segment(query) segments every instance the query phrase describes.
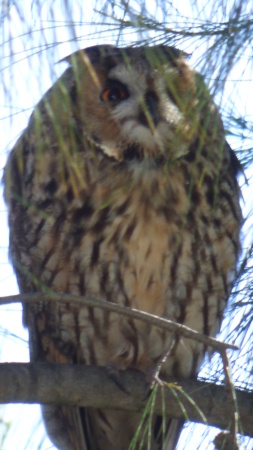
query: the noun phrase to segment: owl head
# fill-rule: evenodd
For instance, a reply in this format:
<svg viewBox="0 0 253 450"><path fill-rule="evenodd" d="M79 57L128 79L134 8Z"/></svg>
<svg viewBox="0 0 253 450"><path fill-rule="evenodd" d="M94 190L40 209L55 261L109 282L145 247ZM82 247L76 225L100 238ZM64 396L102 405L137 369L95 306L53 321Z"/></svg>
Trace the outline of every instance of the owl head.
<svg viewBox="0 0 253 450"><path fill-rule="evenodd" d="M198 126L201 114L198 92L196 85L196 72L190 68L185 58L185 54L174 48L165 46L117 48L109 45L89 47L66 58L70 65L64 76L67 81L68 91L74 105L75 113L82 126L82 133L86 135L89 140L108 157L120 162L128 160L142 161L147 160L175 160L186 154L190 143L198 131ZM201 107L203 107L203 94Z"/></svg>

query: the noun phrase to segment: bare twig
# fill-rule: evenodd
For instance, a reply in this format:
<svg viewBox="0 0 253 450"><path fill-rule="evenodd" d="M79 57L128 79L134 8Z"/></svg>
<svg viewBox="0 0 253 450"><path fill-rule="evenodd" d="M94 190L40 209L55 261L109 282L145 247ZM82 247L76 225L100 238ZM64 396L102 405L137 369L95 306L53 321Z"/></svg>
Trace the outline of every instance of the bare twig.
<svg viewBox="0 0 253 450"><path fill-rule="evenodd" d="M84 305L95 308L100 308L145 322L186 338L192 339L214 348L220 352L225 349L229 349L238 350L238 347L232 344L220 341L216 339L202 334L184 325L176 323L170 320L153 315L146 312L128 308L124 306L110 302L96 299L86 296L86 297L68 294L46 293L40 293L30 293L4 297L0 297L0 305L15 303L34 303L43 301L44 302L54 302L75 303L78 305Z"/></svg>
<svg viewBox="0 0 253 450"><path fill-rule="evenodd" d="M228 416L228 420L230 416L232 420L229 435L229 437L224 435L224 438L229 441L233 450L239 450L239 445L237 439L238 430L239 416L236 392L231 375L230 366L228 356L226 350L225 350L220 353L222 358L223 365L225 377L226 385L230 394L232 405L232 418L231 415L231 411Z"/></svg>

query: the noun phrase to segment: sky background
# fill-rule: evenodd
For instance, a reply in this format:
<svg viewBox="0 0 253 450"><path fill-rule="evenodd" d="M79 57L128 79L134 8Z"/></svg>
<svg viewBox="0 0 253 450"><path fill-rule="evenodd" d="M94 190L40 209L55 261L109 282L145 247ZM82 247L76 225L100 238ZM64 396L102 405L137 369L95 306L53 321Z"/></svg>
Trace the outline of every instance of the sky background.
<svg viewBox="0 0 253 450"><path fill-rule="evenodd" d="M81 1L73 2L75 5L71 12L65 8L68 3L60 0L41 2L43 6L39 9L37 1L23 1L1 2L0 17L0 74L1 78L0 95L0 178L8 153L27 124L30 114L38 101L66 67L65 63L57 62L75 50L100 43L115 43L121 26L109 28L108 22L112 23L112 19L102 19L96 10L107 13L102 3L85 1L85 11ZM38 405L0 405L0 450L46 450L54 448L46 436L41 419ZM252 97L248 93L253 92L252 73L245 51L244 57L233 69L226 83L226 88L216 92L216 100L224 114L224 121L229 111L233 111L235 117L253 117ZM26 330L22 327L21 306L13 305L1 308L0 323L0 356L2 362L27 362L29 358ZM2 200L2 191L0 192L0 276L1 296L16 294L18 290L12 268L8 261L8 232L6 208ZM205 20L215 21L219 15L228 11L233 2L228 2L213 18L204 1L199 1L195 11L192 7L190 1L175 2L174 16L169 17L172 23L176 20L181 24L197 20L199 24ZM243 252L245 253L252 241L252 169L245 172L249 183L247 187L242 177L243 195L242 205L247 219L243 234ZM242 383L253 383L247 370L249 362L248 349L251 331L250 327L242 340L243 351L235 356L234 371L236 379ZM206 61L201 58L207 47L212 44L211 40L200 46L199 41L186 39L179 47L191 54L190 63L196 67L207 68L204 63L212 65L212 60ZM137 34L131 30L127 30L118 41L119 45L127 45L138 40L156 36L157 32ZM224 339L247 312L245 308L225 321L223 327L226 331L221 335ZM197 426L199 441L195 438L195 446L201 450L213 450L213 446L210 442L210 434L204 442L202 436L204 427ZM229 141L232 147L239 149L251 144L245 130L245 135L241 138L230 136ZM164 12L157 9L157 2L149 1L149 12L162 21ZM212 372L215 376L214 363L203 371L203 376ZM242 444L242 449L253 450L252 440ZM124 16L115 5L114 12L123 18ZM132 7L140 8L138 2L129 2ZM248 12L252 12L253 5L249 5ZM183 449L185 444L181 443L178 448ZM182 442L189 435L185 432ZM75 26L69 21L72 16ZM188 432L193 433L192 426ZM136 19L129 14L131 20ZM212 84L212 78L208 80Z"/></svg>

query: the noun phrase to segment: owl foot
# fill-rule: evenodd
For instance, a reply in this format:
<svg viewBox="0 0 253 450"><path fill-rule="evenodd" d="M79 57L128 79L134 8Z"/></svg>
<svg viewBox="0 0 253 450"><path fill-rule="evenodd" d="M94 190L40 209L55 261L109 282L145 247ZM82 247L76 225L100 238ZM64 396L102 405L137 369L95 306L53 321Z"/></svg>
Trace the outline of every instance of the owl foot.
<svg viewBox="0 0 253 450"><path fill-rule="evenodd" d="M129 393L124 385L122 378L120 375L122 372L122 370L118 369L115 365L111 364L105 367L106 371L108 375L120 389L128 394L130 394Z"/></svg>

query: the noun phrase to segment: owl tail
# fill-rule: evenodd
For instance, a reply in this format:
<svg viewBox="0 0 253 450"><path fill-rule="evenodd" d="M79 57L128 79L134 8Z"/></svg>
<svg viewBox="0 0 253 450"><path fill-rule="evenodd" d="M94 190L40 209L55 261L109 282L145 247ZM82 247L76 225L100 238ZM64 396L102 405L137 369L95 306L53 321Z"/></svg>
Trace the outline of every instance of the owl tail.
<svg viewBox="0 0 253 450"><path fill-rule="evenodd" d="M145 450L149 448L152 450L175 450L183 425L183 421L172 419L167 423L165 436L162 436L161 429L161 419L157 418L154 423L153 432L153 436L148 436L149 442L143 436L142 432L135 438L135 434L142 417L141 413L137 413L131 412L88 408L83 409L72 407L62 407L42 406L42 412L48 434L55 446L60 450L137 450L141 448Z"/></svg>
<svg viewBox="0 0 253 450"><path fill-rule="evenodd" d="M54 445L60 450L90 450L90 446L88 446L85 438L80 409L76 407L64 407L42 406L42 413L47 432Z"/></svg>
<svg viewBox="0 0 253 450"><path fill-rule="evenodd" d="M140 414L104 409L87 408L65 407L43 406L42 413L47 432L54 445L60 450L128 450L141 418ZM151 446L152 450L158 448ZM134 448L137 450L138 446Z"/></svg>

